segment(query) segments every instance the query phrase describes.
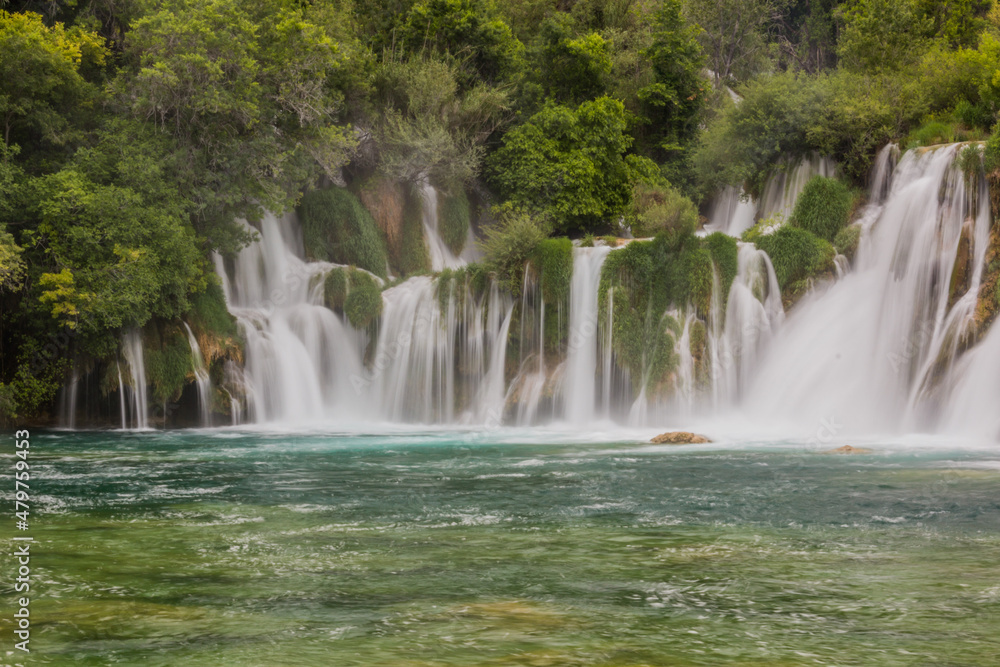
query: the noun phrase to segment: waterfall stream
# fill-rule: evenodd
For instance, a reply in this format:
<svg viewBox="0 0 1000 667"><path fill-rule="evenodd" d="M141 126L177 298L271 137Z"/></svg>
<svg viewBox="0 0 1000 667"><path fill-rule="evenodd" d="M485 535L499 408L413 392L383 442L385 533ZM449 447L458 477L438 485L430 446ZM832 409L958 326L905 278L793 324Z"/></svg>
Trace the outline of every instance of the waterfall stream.
<svg viewBox="0 0 1000 667"><path fill-rule="evenodd" d="M993 400L1000 391L1000 331L976 332L976 312L990 232L989 191L983 176L969 177L956 166L960 144L901 152L890 144L875 158L868 202L851 223L859 227L860 241L853 261L837 256L837 278L816 284L786 317L772 260L752 244L738 243L736 278L725 295L715 270L710 312L699 317L690 304L673 304L663 318L674 344L671 372L653 389L615 361L611 299L604 329L598 323L598 294L604 262L616 250L605 245L574 248L568 302L545 304L537 275L527 269L518 300L492 281L474 284L463 259L452 256L437 232L437 191L427 183L421 188L425 237L435 269L454 269L452 274L413 277L382 291L382 315L362 331L325 305L324 279L337 264L305 261L297 220L266 215L255 229L260 238L229 261L214 257L228 307L237 320L244 341L243 362L225 361L218 390L229 395L233 422L321 423L410 422L433 424L532 424L551 419L578 427L610 418L639 425L661 424L680 418L740 412L760 421L784 423L806 431L831 423L848 432L939 430L997 437L1000 431ZM771 177L759 202L745 201L736 187L718 197L708 229L738 235L752 223L755 214L789 213L808 178L835 172L830 161L814 157L789 163ZM133 329L123 334L118 373L121 428L149 428L148 403L141 334ZM202 424L210 423L212 385L196 336L186 324ZM73 426L79 376L74 372L61 398L62 425Z"/></svg>

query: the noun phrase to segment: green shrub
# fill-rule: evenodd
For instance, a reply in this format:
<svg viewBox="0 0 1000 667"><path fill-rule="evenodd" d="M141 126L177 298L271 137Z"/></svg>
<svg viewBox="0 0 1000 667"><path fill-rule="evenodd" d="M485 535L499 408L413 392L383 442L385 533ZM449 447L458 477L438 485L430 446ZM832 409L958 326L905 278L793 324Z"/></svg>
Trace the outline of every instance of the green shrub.
<svg viewBox="0 0 1000 667"><path fill-rule="evenodd" d="M798 198L791 219L791 224L811 232L817 236L831 242L838 232L846 225L853 206L854 197L850 189L837 179L815 176L807 182Z"/></svg>
<svg viewBox="0 0 1000 667"><path fill-rule="evenodd" d="M651 237L664 232L679 235L695 231L698 223L698 212L693 202L667 183L656 185L644 182L634 185L632 202L627 220L635 237Z"/></svg>
<svg viewBox="0 0 1000 667"><path fill-rule="evenodd" d="M836 252L847 257L849 260L853 261L859 245L862 231L860 225L850 225L840 230L837 234L833 242Z"/></svg>
<svg viewBox="0 0 1000 667"><path fill-rule="evenodd" d="M344 311L349 322L357 329L362 329L367 327L381 315L383 307L381 288L375 278L361 271L351 270L349 276L349 289L344 304Z"/></svg>
<svg viewBox="0 0 1000 667"><path fill-rule="evenodd" d="M307 254L320 260L358 266L382 277L386 277L386 253L384 240L371 215L354 195L344 188L333 187L325 189L309 191L302 199L297 208Z"/></svg>
<svg viewBox="0 0 1000 667"><path fill-rule="evenodd" d="M498 221L484 230L484 236L480 244L484 254L484 263L487 269L496 276L496 280L516 296L521 293L525 265L538 244L546 238L546 230L527 213L510 209L505 209L499 213Z"/></svg>
<svg viewBox="0 0 1000 667"><path fill-rule="evenodd" d="M456 187L454 194L440 197L439 206L439 234L444 242L454 255L459 255L465 247L471 222L470 207L468 198L464 190Z"/></svg>
<svg viewBox="0 0 1000 667"><path fill-rule="evenodd" d="M567 238L550 238L539 242L532 253L530 260L540 278L541 290L545 303L554 305L562 302L568 298L573 264L573 243Z"/></svg>
<svg viewBox="0 0 1000 667"><path fill-rule="evenodd" d="M907 148L911 148L934 145L952 143L955 137L955 128L953 124L938 120L930 120L909 134L904 143Z"/></svg>
<svg viewBox="0 0 1000 667"><path fill-rule="evenodd" d="M804 229L786 225L771 234L758 237L755 244L769 255L782 291L793 283L815 276L820 273L833 270L834 246Z"/></svg>

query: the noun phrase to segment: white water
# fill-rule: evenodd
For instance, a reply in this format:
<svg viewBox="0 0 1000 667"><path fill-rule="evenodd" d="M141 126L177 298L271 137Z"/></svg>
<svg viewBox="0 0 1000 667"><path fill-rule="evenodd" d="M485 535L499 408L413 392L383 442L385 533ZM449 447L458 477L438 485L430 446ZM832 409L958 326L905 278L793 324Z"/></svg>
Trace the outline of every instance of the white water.
<svg viewBox="0 0 1000 667"><path fill-rule="evenodd" d="M717 197L711 211L710 222L704 226L707 232L720 232L739 238L745 230L753 226L757 211L757 203L745 195L743 189L728 185Z"/></svg>
<svg viewBox="0 0 1000 667"><path fill-rule="evenodd" d="M564 386L565 418L572 423L585 423L594 419L597 414L596 395L598 345L598 291L602 267L611 249L605 246L588 248L573 248L573 270L570 287L569 333Z"/></svg>
<svg viewBox="0 0 1000 667"><path fill-rule="evenodd" d="M891 145L879 153L873 172L870 203L854 222L863 232L853 267L841 259L836 280L819 285L786 317L770 259L750 244L739 244L738 271L723 308L717 275L711 314L700 324L688 304L673 304L672 314L681 326L674 348L678 359L670 396L633 395L628 375L614 364L611 329L597 331L597 289L608 248L575 248L569 310L549 320L570 319L565 360L545 353L545 308L536 281L526 273L519 315L511 298L494 285L478 297L460 279L440 288L435 277L415 277L384 292L381 321L368 331L358 331L323 305L322 278L335 265L304 262L295 219L264 218L259 242L245 249L227 269L216 259L227 300L246 337L245 368L227 363L222 386L231 396L233 421L296 423L418 422L440 424L532 424L562 415L575 428L617 417L636 425L662 425L742 411L758 424L786 424L799 433L939 430L1000 438L995 399L1000 393L1000 331L993 330L969 353L976 298L982 277L990 222L986 184L981 180L970 192L953 162L959 146L912 151L901 158ZM123 337L124 368L119 367L122 427L147 427L141 340L134 330ZM833 174L829 161L810 160L771 180L761 210L790 210L801 187L814 173ZM970 254L966 286L950 295L951 278L960 246ZM706 327L707 366L699 366L690 348L696 325ZM428 244L436 237L436 207L425 206ZM519 340L520 359L507 358L507 341L515 318L514 341ZM210 394L197 372L200 398Z"/></svg>
<svg viewBox="0 0 1000 667"><path fill-rule="evenodd" d="M60 402L60 412L59 423L61 427L72 429L76 428L76 422L77 402L80 376L76 365L74 365L69 383L63 387Z"/></svg>
<svg viewBox="0 0 1000 667"><path fill-rule="evenodd" d="M200 421L201 425L206 426L210 425L211 417L211 383L209 374L205 366L204 358L197 340L188 324L183 322L186 331L192 356L192 366L199 397Z"/></svg>
<svg viewBox="0 0 1000 667"><path fill-rule="evenodd" d="M148 428L148 412L147 387L144 363L144 356L141 336L138 330L130 329L124 333L122 343L122 350L124 358L127 364L131 383L127 386L130 400L126 401L120 366L118 374L121 404L122 408L122 430L131 427L139 430ZM131 423L126 420L126 406L130 402Z"/></svg>
<svg viewBox="0 0 1000 667"><path fill-rule="evenodd" d="M815 176L834 177L836 169L834 162L828 158L815 155L793 160L786 160L776 172L769 178L758 206L760 219L764 219L777 215L787 219L791 217L796 200L808 181Z"/></svg>
<svg viewBox="0 0 1000 667"><path fill-rule="evenodd" d="M455 256L444 242L439 233L438 192L429 182L423 181L420 186L420 197L422 205L422 222L424 230L424 234L430 257L432 271L439 272L446 268L453 269L465 265L465 261Z"/></svg>
<svg viewBox="0 0 1000 667"><path fill-rule="evenodd" d="M712 372L714 393L717 407L736 404L745 394L758 362L758 358L782 323L785 317L777 278L768 255L749 243L739 243L737 275L730 289L727 301L724 330L720 336L713 338Z"/></svg>
<svg viewBox="0 0 1000 667"><path fill-rule="evenodd" d="M248 418L252 421L277 421L294 422L341 418L356 418L368 408L351 380L362 375L361 352L367 343L366 334L354 330L323 304L323 276L338 265L322 262L307 263L302 258L301 237L294 219L289 216L280 221L268 213L261 222L259 240L241 251L235 259L232 276L228 275L220 259L216 259L230 312L236 317L245 339L244 396Z"/></svg>
<svg viewBox="0 0 1000 667"><path fill-rule="evenodd" d="M949 375L960 340L970 326L981 274L990 220L985 183L979 183L977 207L971 208L962 173L953 165L958 146L947 146L931 150L908 151L893 173L891 191L883 206L876 205L866 212L868 236L859 248L855 270L825 290L809 295L797 306L770 347L758 374L752 380L746 405L758 418L783 420L812 430L832 422L845 431L888 431L921 429L932 426L935 411L933 400L938 377ZM949 287L963 226L968 220L971 245L971 286L950 306Z"/></svg>

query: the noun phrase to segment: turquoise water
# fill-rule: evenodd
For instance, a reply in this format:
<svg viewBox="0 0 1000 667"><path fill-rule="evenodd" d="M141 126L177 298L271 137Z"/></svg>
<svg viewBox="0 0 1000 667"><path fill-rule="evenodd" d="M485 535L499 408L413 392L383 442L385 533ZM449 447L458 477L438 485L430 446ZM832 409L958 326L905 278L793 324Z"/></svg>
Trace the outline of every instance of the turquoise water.
<svg viewBox="0 0 1000 667"><path fill-rule="evenodd" d="M573 443L573 438L536 433L279 434L202 431L161 433L33 434L36 557L31 665L996 665L1000 654L1000 449L963 450L945 443L876 442L870 455L824 456L795 441L670 448L626 443ZM14 598L7 560L5 599Z"/></svg>

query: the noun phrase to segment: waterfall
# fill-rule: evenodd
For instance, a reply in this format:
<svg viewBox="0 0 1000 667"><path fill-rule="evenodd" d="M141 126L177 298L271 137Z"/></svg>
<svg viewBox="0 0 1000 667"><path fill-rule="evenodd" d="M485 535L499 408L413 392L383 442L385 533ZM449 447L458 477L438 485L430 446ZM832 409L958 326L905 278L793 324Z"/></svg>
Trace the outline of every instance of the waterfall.
<svg viewBox="0 0 1000 667"><path fill-rule="evenodd" d="M597 413L595 401L596 397L598 328L598 292L602 267L611 249L606 246L588 248L574 248L573 269L570 287L569 333L564 386L565 418L572 423L581 424L592 420Z"/></svg>
<svg viewBox="0 0 1000 667"><path fill-rule="evenodd" d="M137 329L130 329L123 334L122 350L129 369L132 404L132 427L140 430L148 428L148 413L147 390L142 339L140 333ZM119 367L119 384L121 389L122 379ZM123 407L123 429L126 428ZM120 395L124 406L125 400L124 393Z"/></svg>
<svg viewBox="0 0 1000 667"><path fill-rule="evenodd" d="M746 230L753 226L757 210L757 203L746 196L742 188L727 186L716 198L710 212L709 221L704 227L707 232L721 232L738 238Z"/></svg>
<svg viewBox="0 0 1000 667"><path fill-rule="evenodd" d="M975 192L967 191L965 177L954 164L959 145L907 151L892 173L892 184L884 203L869 207L854 270L824 291L807 295L791 314L771 344L757 374L750 383L747 405L756 416L808 424L833 420L852 430L893 430L925 426L933 412L933 398L939 378L947 376L970 331L984 261L990 222L988 192L981 178ZM969 253L964 276L956 262L963 251Z"/></svg>
<svg viewBox="0 0 1000 667"><path fill-rule="evenodd" d="M124 385L121 371L120 364L116 363L119 394L120 420L122 430L126 430L128 427L126 412L126 403Z"/></svg>
<svg viewBox="0 0 1000 667"><path fill-rule="evenodd" d="M59 423L61 427L74 430L76 423L77 402L79 382L80 379L77 366L74 365L69 383L63 387L61 394Z"/></svg>
<svg viewBox="0 0 1000 667"><path fill-rule="evenodd" d="M758 207L760 219L764 219L778 214L787 220L791 216L797 199L808 181L815 176L834 177L836 167L831 159L814 154L797 160L785 160L776 172L768 179Z"/></svg>
<svg viewBox="0 0 1000 667"><path fill-rule="evenodd" d="M200 417L200 424L209 427L211 419L211 382L199 344L188 324L184 322L183 324L187 334L192 356L192 365L199 397Z"/></svg>
<svg viewBox="0 0 1000 667"><path fill-rule="evenodd" d="M785 317L777 278L770 260L766 253L756 248L753 244L740 242L738 246L738 271L728 294L724 327L721 332L713 326L716 335L710 338L713 388L713 394L717 406L731 404L744 395L760 354Z"/></svg>
<svg viewBox="0 0 1000 667"><path fill-rule="evenodd" d="M356 331L323 305L323 277L339 265L323 262L306 263L302 258L301 237L294 217L287 216L281 220L267 213L261 222L258 240L242 250L235 259L231 277L220 258L215 259L230 312L236 317L245 341L244 384L249 417L253 422L276 421L294 422L324 420L339 416L352 419L366 414L366 403L356 387L356 381L363 373L363 351L367 343L367 333Z"/></svg>
<svg viewBox="0 0 1000 667"><path fill-rule="evenodd" d="M426 241L430 256L432 271L436 272L460 267L465 264L464 260L456 258L439 234L438 194L436 189L425 179L420 185L420 198L422 206L422 222Z"/></svg>

